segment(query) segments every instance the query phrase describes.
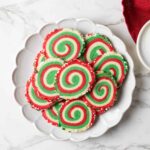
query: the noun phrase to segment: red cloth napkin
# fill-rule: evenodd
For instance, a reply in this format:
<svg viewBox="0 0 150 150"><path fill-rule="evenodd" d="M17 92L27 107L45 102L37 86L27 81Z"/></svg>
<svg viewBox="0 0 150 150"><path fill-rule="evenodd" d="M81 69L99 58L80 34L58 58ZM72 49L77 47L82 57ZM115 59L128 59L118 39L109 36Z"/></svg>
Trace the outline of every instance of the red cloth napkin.
<svg viewBox="0 0 150 150"><path fill-rule="evenodd" d="M123 10L123 15L124 15L127 26L130 33L135 42L136 42L138 34L143 25L149 20L150 20L150 0L122 0Z"/></svg>

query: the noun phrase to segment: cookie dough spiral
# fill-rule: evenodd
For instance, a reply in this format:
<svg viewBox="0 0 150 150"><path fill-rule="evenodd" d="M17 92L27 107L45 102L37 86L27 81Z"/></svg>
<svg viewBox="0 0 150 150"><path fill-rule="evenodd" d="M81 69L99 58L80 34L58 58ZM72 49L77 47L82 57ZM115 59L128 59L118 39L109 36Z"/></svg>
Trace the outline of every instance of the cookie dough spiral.
<svg viewBox="0 0 150 150"><path fill-rule="evenodd" d="M79 97L85 94L91 87L94 82L95 78L95 74L94 74L93 70L90 65L85 63L81 61L76 59L76 60L71 61L66 64L64 64L57 74L56 77L56 81L55 85L56 89L59 94L61 98L68 99L74 99Z"/></svg>
<svg viewBox="0 0 150 150"><path fill-rule="evenodd" d="M78 58L80 56L84 49L84 40L80 32L79 31L65 28L61 29L56 29L49 34L47 36L43 45L43 48L45 51L46 56L49 58L53 57L57 57L61 58L66 61L70 61L70 60Z"/></svg>
<svg viewBox="0 0 150 150"><path fill-rule="evenodd" d="M30 103L33 108L39 110L45 109L50 107L54 102L53 100L53 102L49 102L43 99L39 98L34 89L33 90L32 81L32 76L30 80L29 79L26 85L26 94L25 95L28 102L29 103Z"/></svg>
<svg viewBox="0 0 150 150"><path fill-rule="evenodd" d="M79 99L75 100L66 101L66 102L62 107L60 110L60 124L63 129L70 132L79 132L87 130L88 128L92 126L95 120L95 116L96 117L94 109L91 108L86 105L85 102Z"/></svg>
<svg viewBox="0 0 150 150"><path fill-rule="evenodd" d="M59 98L59 95L56 90L54 86L55 78L55 76L59 69L60 69L64 62L61 59L57 58L51 58L49 59L48 59L40 64L37 68L37 73L34 74L33 79L33 86L36 92L37 91L39 95L39 97L40 97L49 101L51 101L51 100Z"/></svg>
<svg viewBox="0 0 150 150"><path fill-rule="evenodd" d="M107 52L111 52L116 50L115 49L112 45L109 39L106 37L97 33L98 34L90 34L86 35L86 43L85 58L88 62L92 62L94 59L103 54Z"/></svg>
<svg viewBox="0 0 150 150"><path fill-rule="evenodd" d="M123 82L128 71L128 64L126 60L121 54L114 52L108 52L110 53L106 53L101 56L98 57L92 62L94 70L96 71L100 70L98 71L104 71L104 72L112 74L116 80L119 86Z"/></svg>
<svg viewBox="0 0 150 150"><path fill-rule="evenodd" d="M102 113L106 111L108 109L113 106L115 101L117 97L117 84L115 80L112 75L105 73L100 71L100 72L97 73L97 81L92 90L85 95L83 96L83 100L91 107L95 109L100 113Z"/></svg>

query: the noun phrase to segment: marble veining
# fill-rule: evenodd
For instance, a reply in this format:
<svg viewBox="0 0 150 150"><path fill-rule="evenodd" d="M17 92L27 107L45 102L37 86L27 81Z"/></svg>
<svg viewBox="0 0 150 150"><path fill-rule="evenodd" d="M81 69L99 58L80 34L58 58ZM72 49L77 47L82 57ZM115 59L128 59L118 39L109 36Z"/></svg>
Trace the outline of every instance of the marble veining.
<svg viewBox="0 0 150 150"><path fill-rule="evenodd" d="M92 150L150 150L150 132L149 128L150 122L150 74L143 67L138 60L134 43L130 36L126 27L122 12L121 0L89 0L87 3L87 0L54 0L56 1L48 0L11 0L2 0L0 3L0 37L1 41L0 45L1 47L0 66L2 75L0 79L1 86L0 89L1 92L0 97L2 101L2 106L0 106L0 150L37 150L46 149L44 150L52 149L56 150L60 149L65 150ZM13 97L14 89L11 77L12 72L15 67L15 58L17 54L24 45L25 40L32 34L37 32L44 25L50 22L54 22L63 18L67 18L70 17L87 17L98 23L102 23L107 26L118 36L124 41L135 63L135 69L137 85L133 97L132 105L125 115L120 123L101 137L96 138L76 143L68 141L57 141L50 139L48 135L44 135L38 131L33 125L24 118L18 105ZM9 88L2 88L6 86L7 84Z"/></svg>

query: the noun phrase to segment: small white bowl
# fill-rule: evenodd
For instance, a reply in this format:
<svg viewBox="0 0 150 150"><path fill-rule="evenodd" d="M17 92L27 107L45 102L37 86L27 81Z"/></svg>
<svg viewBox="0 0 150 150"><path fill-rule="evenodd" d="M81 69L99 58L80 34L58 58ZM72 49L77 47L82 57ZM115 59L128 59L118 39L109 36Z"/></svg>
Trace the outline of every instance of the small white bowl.
<svg viewBox="0 0 150 150"><path fill-rule="evenodd" d="M145 68L149 71L150 71L150 20L146 22L140 31L138 36L137 41L136 47L138 56L141 62Z"/></svg>

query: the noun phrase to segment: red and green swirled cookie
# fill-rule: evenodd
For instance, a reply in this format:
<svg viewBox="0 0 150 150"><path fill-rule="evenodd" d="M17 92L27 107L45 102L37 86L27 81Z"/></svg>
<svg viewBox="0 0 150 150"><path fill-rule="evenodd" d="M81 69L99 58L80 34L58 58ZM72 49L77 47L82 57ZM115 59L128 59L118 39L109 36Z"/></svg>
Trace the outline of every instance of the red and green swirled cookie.
<svg viewBox="0 0 150 150"><path fill-rule="evenodd" d="M87 34L85 40L86 38L85 56L84 54L85 59L89 62L91 62L96 58L101 55L107 52L111 52L116 50L115 49L109 39L105 36L101 35L97 33L98 34Z"/></svg>
<svg viewBox="0 0 150 150"><path fill-rule="evenodd" d="M42 115L48 122L49 123L53 124L51 125L59 126L59 117L60 109L62 106L64 102L65 101L60 101L62 102L57 102L56 104L51 107L47 109L45 109L42 111Z"/></svg>
<svg viewBox="0 0 150 150"><path fill-rule="evenodd" d="M49 101L51 101L51 100L59 98L59 95L56 90L54 86L55 78L55 76L58 71L62 66L64 64L63 60L62 60L58 58L51 58L49 59L48 59L41 63L40 64L37 68L37 74L36 72L33 76L33 86L35 90L39 95L39 97Z"/></svg>
<svg viewBox="0 0 150 150"><path fill-rule="evenodd" d="M43 50L41 50L37 55L35 59L34 64L35 70L37 68L40 63L46 60L46 58Z"/></svg>
<svg viewBox="0 0 150 150"><path fill-rule="evenodd" d="M88 64L81 61L77 59L72 61L71 61L63 65L59 71L58 72L56 76L56 81L55 85L56 89L59 94L61 98L69 100L70 99L75 99L83 95L89 91L87 90L90 90L95 80L95 74L93 71L92 67Z"/></svg>
<svg viewBox="0 0 150 150"><path fill-rule="evenodd" d="M31 79L27 82L26 87L26 92L25 97L26 95L27 100L31 105L34 109L40 110L48 108L52 105L53 105L54 101L53 102L49 102L43 99L39 98L34 89L33 90L32 81Z"/></svg>
<svg viewBox="0 0 150 150"><path fill-rule="evenodd" d="M87 106L84 101L80 100L81 99L78 99L74 100L66 101L64 105L61 107L60 112L59 120L60 122L60 126L65 130L71 132L79 132L84 131L91 127L94 123L96 116L95 110L90 107Z"/></svg>
<svg viewBox="0 0 150 150"><path fill-rule="evenodd" d="M117 97L117 84L115 80L112 75L100 71L98 72L97 73L97 81L92 90L82 97L82 98L86 103L88 105L94 109L100 114L104 112L108 109L113 106L115 101Z"/></svg>
<svg viewBox="0 0 150 150"><path fill-rule="evenodd" d="M61 29L56 29L47 35L44 42L43 47L43 48L45 51L46 57L49 58L53 57L55 58L57 57L62 59L66 61L70 61L70 60L78 58L84 50L84 45L85 45L83 37L79 31L67 28L63 28Z"/></svg>
<svg viewBox="0 0 150 150"><path fill-rule="evenodd" d="M104 71L104 72L112 74L116 80L119 86L123 82L128 71L128 65L127 61L121 54L114 52L108 52L110 53L106 53L96 58L92 63L93 67L95 71Z"/></svg>

